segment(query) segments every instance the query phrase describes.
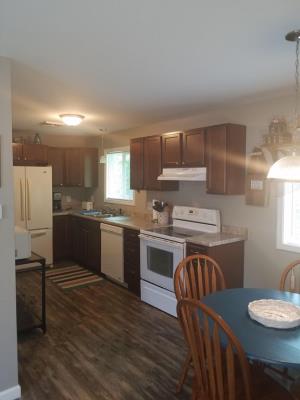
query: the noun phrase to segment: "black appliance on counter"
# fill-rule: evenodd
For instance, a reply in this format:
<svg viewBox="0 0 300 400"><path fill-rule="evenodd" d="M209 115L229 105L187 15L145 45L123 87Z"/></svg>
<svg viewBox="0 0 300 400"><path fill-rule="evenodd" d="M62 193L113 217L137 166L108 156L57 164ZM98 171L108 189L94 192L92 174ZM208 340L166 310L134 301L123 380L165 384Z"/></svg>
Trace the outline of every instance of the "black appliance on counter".
<svg viewBox="0 0 300 400"><path fill-rule="evenodd" d="M53 192L53 210L54 212L63 210L62 209L62 193L60 192Z"/></svg>

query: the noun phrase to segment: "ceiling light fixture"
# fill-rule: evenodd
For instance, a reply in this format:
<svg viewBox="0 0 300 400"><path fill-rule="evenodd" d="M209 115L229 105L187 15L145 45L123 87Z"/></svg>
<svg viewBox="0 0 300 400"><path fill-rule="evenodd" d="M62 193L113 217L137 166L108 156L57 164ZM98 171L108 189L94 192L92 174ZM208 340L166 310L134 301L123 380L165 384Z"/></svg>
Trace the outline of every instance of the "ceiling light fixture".
<svg viewBox="0 0 300 400"><path fill-rule="evenodd" d="M80 124L85 117L83 115L77 114L61 114L60 117L63 121L65 125L72 126L76 126Z"/></svg>
<svg viewBox="0 0 300 400"><path fill-rule="evenodd" d="M287 156L280 159L273 164L270 169L268 173L267 178L287 181L300 181L300 156L296 155L295 151L293 151L292 155ZM299 92L300 88L299 71L299 67L300 63L299 58L300 36L300 30L295 30L286 34L285 38L287 41L296 42L296 50L295 73L295 126L293 134L294 141L300 133L299 114Z"/></svg>

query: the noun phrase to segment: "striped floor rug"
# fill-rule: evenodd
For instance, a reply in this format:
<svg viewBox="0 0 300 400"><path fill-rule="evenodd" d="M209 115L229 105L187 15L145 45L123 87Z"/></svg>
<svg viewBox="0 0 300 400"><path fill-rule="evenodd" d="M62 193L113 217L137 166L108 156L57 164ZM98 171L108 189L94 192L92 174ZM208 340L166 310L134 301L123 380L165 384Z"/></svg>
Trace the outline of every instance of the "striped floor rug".
<svg viewBox="0 0 300 400"><path fill-rule="evenodd" d="M78 265L74 265L72 266L56 268L46 271L46 277L56 284L62 289L66 290L83 287L97 283L104 279L85 268Z"/></svg>

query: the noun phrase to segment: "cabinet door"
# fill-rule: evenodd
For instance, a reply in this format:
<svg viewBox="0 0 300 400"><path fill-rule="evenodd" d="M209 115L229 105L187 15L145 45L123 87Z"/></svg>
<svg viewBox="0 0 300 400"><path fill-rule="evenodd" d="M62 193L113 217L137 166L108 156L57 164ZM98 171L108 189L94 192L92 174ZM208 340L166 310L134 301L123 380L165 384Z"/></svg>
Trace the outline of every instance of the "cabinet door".
<svg viewBox="0 0 300 400"><path fill-rule="evenodd" d="M154 136L152 137L146 137L144 140L144 188L147 190L161 190L161 183L156 179L161 173L162 168L161 167L161 136Z"/></svg>
<svg viewBox="0 0 300 400"><path fill-rule="evenodd" d="M23 145L20 143L14 143L12 144L13 148L13 161L14 165L16 165L20 164L23 159Z"/></svg>
<svg viewBox="0 0 300 400"><path fill-rule="evenodd" d="M64 184L64 149L62 148L49 147L48 150L48 162L52 167L52 185L55 186L63 186Z"/></svg>
<svg viewBox="0 0 300 400"><path fill-rule="evenodd" d="M53 254L54 262L70 259L71 254L70 241L70 217L67 215L62 215L58 216L53 216Z"/></svg>
<svg viewBox="0 0 300 400"><path fill-rule="evenodd" d="M130 140L130 188L133 190L142 190L144 187L144 176L143 178L144 172L143 163L144 159L143 154L143 138L139 138Z"/></svg>
<svg viewBox="0 0 300 400"><path fill-rule="evenodd" d="M181 165L181 133L179 132L176 132L172 133L167 133L162 135L162 164L163 168L169 168L180 167Z"/></svg>
<svg viewBox="0 0 300 400"><path fill-rule="evenodd" d="M79 186L79 187L83 186L83 153L81 148L71 148L73 149L67 148L69 149L65 149L65 175L64 179L65 183L65 186Z"/></svg>
<svg viewBox="0 0 300 400"><path fill-rule="evenodd" d="M80 219L79 217L71 216L70 228L71 246L71 257L75 262L80 263L81 263L82 256L82 252L80 240Z"/></svg>
<svg viewBox="0 0 300 400"><path fill-rule="evenodd" d="M206 133L206 150L207 172L207 192L217 194L226 194L226 180L227 166L226 162L227 158L226 149L226 144L227 130L226 126L222 125L223 126L208 127Z"/></svg>
<svg viewBox="0 0 300 400"><path fill-rule="evenodd" d="M84 187L89 188L97 187L98 185L98 149L96 148L84 148L86 149L82 149L83 157L83 165L84 183Z"/></svg>
<svg viewBox="0 0 300 400"><path fill-rule="evenodd" d="M48 161L47 156L47 146L39 144L23 144L23 160L27 163L25 164L38 165L47 165Z"/></svg>
<svg viewBox="0 0 300 400"><path fill-rule="evenodd" d="M205 132L203 128L199 129L195 129L187 131L182 134L182 167L201 167L205 165Z"/></svg>
<svg viewBox="0 0 300 400"><path fill-rule="evenodd" d="M206 133L207 180L207 192L217 194L245 194L245 170L246 148L246 130L244 126L231 124L226 124L207 128Z"/></svg>
<svg viewBox="0 0 300 400"><path fill-rule="evenodd" d="M162 169L161 152L161 136L152 136L144 138L144 190L178 190L178 182L174 181L158 181L157 178L161 173Z"/></svg>
<svg viewBox="0 0 300 400"><path fill-rule="evenodd" d="M139 231L128 229L124 229L124 279L128 286L128 290L140 297L140 250Z"/></svg>
<svg viewBox="0 0 300 400"><path fill-rule="evenodd" d="M99 228L94 228L89 231L88 252L88 267L94 271L94 272L99 273L101 272L101 244L100 229L100 224L96 222L94 223L98 225L99 225Z"/></svg>

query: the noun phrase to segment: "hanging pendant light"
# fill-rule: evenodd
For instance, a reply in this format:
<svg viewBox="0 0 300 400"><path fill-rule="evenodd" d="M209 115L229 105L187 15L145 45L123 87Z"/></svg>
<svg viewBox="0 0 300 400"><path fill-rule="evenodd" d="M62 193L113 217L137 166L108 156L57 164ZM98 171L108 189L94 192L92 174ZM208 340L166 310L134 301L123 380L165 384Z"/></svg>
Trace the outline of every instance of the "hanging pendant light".
<svg viewBox="0 0 300 400"><path fill-rule="evenodd" d="M102 132L101 137L101 151L102 155L100 156L99 163L102 164L106 164L106 155L104 153L104 135ZM99 130L103 132L103 130L99 129Z"/></svg>
<svg viewBox="0 0 300 400"><path fill-rule="evenodd" d="M271 167L268 173L267 178L287 181L300 181L300 156L297 156L294 150L292 155L284 157L275 162ZM300 36L300 30L296 30L288 33L285 37L287 41L296 42L296 50L295 73L295 124L294 135L300 135L299 114L299 58Z"/></svg>

